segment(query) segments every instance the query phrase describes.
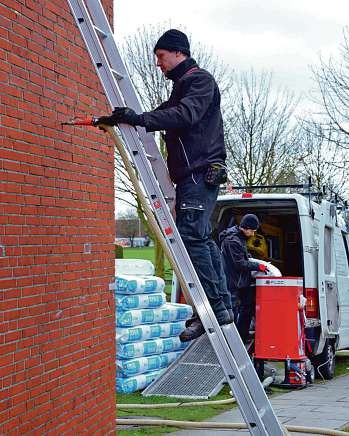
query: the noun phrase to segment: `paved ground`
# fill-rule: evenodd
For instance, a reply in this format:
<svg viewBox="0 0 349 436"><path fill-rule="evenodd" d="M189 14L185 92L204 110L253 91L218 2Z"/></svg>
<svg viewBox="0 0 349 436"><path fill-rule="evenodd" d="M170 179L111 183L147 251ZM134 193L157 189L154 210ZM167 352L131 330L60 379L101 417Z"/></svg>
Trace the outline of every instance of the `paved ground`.
<svg viewBox="0 0 349 436"><path fill-rule="evenodd" d="M318 383L310 386L302 390L295 390L270 399L276 414L283 424L307 426L308 427L321 427L333 429L341 429L349 425L349 374L324 383ZM234 431L230 430L195 430L191 429L170 433L169 436L210 436L217 435L221 436L248 433L247 430ZM243 419L237 407L232 410L225 412L211 419L210 421L221 422L243 422ZM301 433L295 433L294 434L301 435Z"/></svg>

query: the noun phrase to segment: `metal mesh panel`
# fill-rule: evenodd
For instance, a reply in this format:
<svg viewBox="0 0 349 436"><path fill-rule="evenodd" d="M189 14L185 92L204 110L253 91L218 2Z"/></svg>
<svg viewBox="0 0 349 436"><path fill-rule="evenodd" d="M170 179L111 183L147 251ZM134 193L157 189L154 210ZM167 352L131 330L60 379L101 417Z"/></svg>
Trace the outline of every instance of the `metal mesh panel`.
<svg viewBox="0 0 349 436"><path fill-rule="evenodd" d="M163 375L144 390L142 395L147 396L153 395L158 396L162 395L172 397L185 398L206 399L215 394L222 388L225 377L214 351L206 335L198 339L192 344L189 347L177 361L173 363Z"/></svg>
<svg viewBox="0 0 349 436"><path fill-rule="evenodd" d="M216 355L206 334L202 336L190 346L190 353L186 352L181 357L181 362L197 364L206 364L204 363L214 364L219 366L219 362Z"/></svg>

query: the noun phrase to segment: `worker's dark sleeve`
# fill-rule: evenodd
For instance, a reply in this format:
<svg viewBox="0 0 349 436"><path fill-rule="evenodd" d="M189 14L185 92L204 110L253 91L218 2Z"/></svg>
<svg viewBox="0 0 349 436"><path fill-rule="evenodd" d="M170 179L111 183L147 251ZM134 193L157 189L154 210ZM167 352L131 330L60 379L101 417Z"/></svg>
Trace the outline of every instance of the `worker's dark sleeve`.
<svg viewBox="0 0 349 436"><path fill-rule="evenodd" d="M226 242L226 251L231 258L233 264L236 271L259 271L258 263L250 261L245 259L245 252L243 246L236 240L231 240Z"/></svg>
<svg viewBox="0 0 349 436"><path fill-rule="evenodd" d="M201 120L205 114L214 96L215 83L212 77L202 74L193 76L189 82L184 84L187 89L184 89L183 96L180 100L178 105L166 109L158 108L157 110L143 113L143 117L145 128L149 131L176 129L191 127Z"/></svg>
<svg viewBox="0 0 349 436"><path fill-rule="evenodd" d="M154 111L162 110L167 108L168 104L168 101L164 101L166 102L161 103L159 106L154 109Z"/></svg>

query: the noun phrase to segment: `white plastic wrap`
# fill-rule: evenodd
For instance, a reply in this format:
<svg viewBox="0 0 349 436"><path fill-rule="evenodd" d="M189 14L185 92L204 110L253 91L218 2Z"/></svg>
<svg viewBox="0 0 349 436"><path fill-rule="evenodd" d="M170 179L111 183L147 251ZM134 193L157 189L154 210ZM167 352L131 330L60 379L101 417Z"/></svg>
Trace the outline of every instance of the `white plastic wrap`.
<svg viewBox="0 0 349 436"><path fill-rule="evenodd" d="M130 295L135 294L146 294L163 292L165 287L165 283L163 279L155 276L127 275L118 274L115 278L115 294L126 294Z"/></svg>
<svg viewBox="0 0 349 436"><path fill-rule="evenodd" d="M116 383L116 389L118 393L132 393L139 390L146 388L151 382L155 380L161 375L164 369L159 370L126 378L117 378Z"/></svg>
<svg viewBox="0 0 349 436"><path fill-rule="evenodd" d="M121 328L123 327L117 327L116 332L116 342L119 344L124 344L130 342L134 342L145 341L149 339L162 338L177 336L185 329L185 321L177 321L177 322L154 324L142 325L131 327Z"/></svg>
<svg viewBox="0 0 349 436"><path fill-rule="evenodd" d="M123 312L117 312L116 317L116 323L117 327L129 327L144 324L152 324L157 323L178 321L185 320L191 317L192 313L192 307L184 304L166 303L162 307L155 309L149 309L131 310Z"/></svg>
<svg viewBox="0 0 349 436"><path fill-rule="evenodd" d="M165 353L175 351L181 350L185 349L189 342L181 342L179 337L170 337L168 338L161 338L139 342L120 344L117 345L117 358L122 359L133 359L133 358Z"/></svg>
<svg viewBox="0 0 349 436"><path fill-rule="evenodd" d="M132 309L153 308L157 308L161 306L166 303L166 294L163 292L159 292L161 293L147 294L128 295L118 294L115 296L116 300L116 309L119 311L123 311Z"/></svg>
<svg viewBox="0 0 349 436"><path fill-rule="evenodd" d="M259 259L249 258L250 261L265 265L268 269L268 271L266 275L265 273L258 271L254 271L251 273L252 277L261 276L265 275L270 276L277 277L281 277L282 275L280 271L277 267L273 265L269 262Z"/></svg>
<svg viewBox="0 0 349 436"><path fill-rule="evenodd" d="M165 353L157 355L135 358L136 359L120 360L116 360L117 368L117 377L123 378L145 373L159 369L166 368L171 363L177 359L182 353L182 351L173 352Z"/></svg>
<svg viewBox="0 0 349 436"><path fill-rule="evenodd" d="M153 264L151 261L142 259L115 259L115 269L117 275L121 274L122 275L126 274L137 275L148 275L153 276L155 273L155 269Z"/></svg>

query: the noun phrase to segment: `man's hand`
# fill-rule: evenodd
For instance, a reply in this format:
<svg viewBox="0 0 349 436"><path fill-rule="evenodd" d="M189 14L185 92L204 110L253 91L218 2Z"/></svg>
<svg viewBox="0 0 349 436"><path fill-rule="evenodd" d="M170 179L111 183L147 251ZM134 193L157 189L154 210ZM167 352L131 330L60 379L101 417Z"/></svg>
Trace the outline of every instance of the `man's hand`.
<svg viewBox="0 0 349 436"><path fill-rule="evenodd" d="M130 108L126 107L116 107L113 111L111 116L103 116L98 118L95 123L96 126L103 124L110 126L114 126L120 123L128 124L132 126L141 125L139 126L144 126L143 118L142 115L136 114L134 110Z"/></svg>
<svg viewBox="0 0 349 436"><path fill-rule="evenodd" d="M266 275L269 271L269 270L266 265L262 264L259 264L258 266L258 270L265 273Z"/></svg>

